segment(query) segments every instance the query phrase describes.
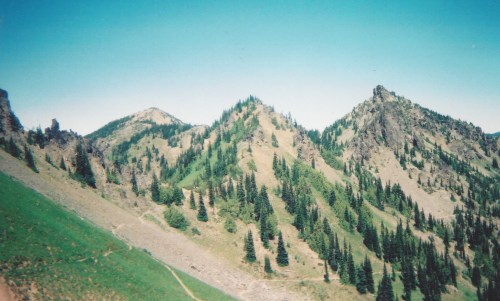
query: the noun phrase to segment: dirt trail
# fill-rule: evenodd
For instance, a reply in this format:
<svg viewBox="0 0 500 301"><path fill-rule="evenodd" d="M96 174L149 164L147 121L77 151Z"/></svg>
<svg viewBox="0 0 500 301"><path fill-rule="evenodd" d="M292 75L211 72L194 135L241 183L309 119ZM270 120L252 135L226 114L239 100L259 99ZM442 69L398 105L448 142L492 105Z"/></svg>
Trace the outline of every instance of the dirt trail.
<svg viewBox="0 0 500 301"><path fill-rule="evenodd" d="M176 279L188 295L193 299L197 301L203 301L195 296L194 294L184 283L178 276L177 274L170 266L166 265L165 265L167 268L172 274Z"/></svg>
<svg viewBox="0 0 500 301"><path fill-rule="evenodd" d="M67 209L111 232L128 244L148 251L159 260L203 281L234 297L244 300L308 300L309 298L297 292L289 292L284 288L260 281L250 274L236 268L223 259L198 245L180 233L170 228L163 229L153 222L140 218L139 213L128 211L102 198L98 192L82 188L80 184L68 178L67 173L49 168L45 162L39 162L40 174L35 174L25 166L23 162L13 158L5 152L0 150L0 170L58 203Z"/></svg>

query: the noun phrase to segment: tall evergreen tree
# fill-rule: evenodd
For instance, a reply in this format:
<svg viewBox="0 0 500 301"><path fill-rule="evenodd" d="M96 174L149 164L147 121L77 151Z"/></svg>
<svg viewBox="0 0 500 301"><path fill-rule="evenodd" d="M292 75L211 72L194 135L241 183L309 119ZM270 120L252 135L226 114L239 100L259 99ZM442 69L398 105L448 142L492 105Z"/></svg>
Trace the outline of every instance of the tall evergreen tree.
<svg viewBox="0 0 500 301"><path fill-rule="evenodd" d="M262 241L265 248L268 248L269 246L269 233L267 217L267 210L264 208L261 209L260 228L260 235L261 241Z"/></svg>
<svg viewBox="0 0 500 301"><path fill-rule="evenodd" d="M12 137L10 137L9 141L6 148L7 152L12 156L16 158L19 158L21 154L21 151L14 141Z"/></svg>
<svg viewBox="0 0 500 301"><path fill-rule="evenodd" d="M175 186L173 191L173 195L172 197L174 202L177 206L181 206L183 203L184 197L185 199L184 194L181 187Z"/></svg>
<svg viewBox="0 0 500 301"><path fill-rule="evenodd" d="M330 206L332 206L333 207L335 203L337 198L336 195L335 191L333 189L330 193L328 201Z"/></svg>
<svg viewBox="0 0 500 301"><path fill-rule="evenodd" d="M192 190L190 194L190 208L194 210L196 209L196 205L194 191Z"/></svg>
<svg viewBox="0 0 500 301"><path fill-rule="evenodd" d="M475 265L472 269L471 281L474 286L479 287L480 287L481 283L481 273L478 267L476 266Z"/></svg>
<svg viewBox="0 0 500 301"><path fill-rule="evenodd" d="M200 221L207 222L208 220L208 215L205 206L202 194L200 192L199 202L199 206L197 218ZM253 245L253 240L252 243Z"/></svg>
<svg viewBox="0 0 500 301"><path fill-rule="evenodd" d="M63 157L62 156L60 162L59 166L61 169L66 171L67 169L65 162Z"/></svg>
<svg viewBox="0 0 500 301"><path fill-rule="evenodd" d="M233 182L231 178L230 177L227 185L227 194L229 198L234 198L234 187Z"/></svg>
<svg viewBox="0 0 500 301"><path fill-rule="evenodd" d="M36 173L40 173L39 172L35 164L35 163L31 150L26 146L24 146L24 155L27 166L31 169Z"/></svg>
<svg viewBox="0 0 500 301"><path fill-rule="evenodd" d="M212 181L209 181L208 186L208 192L209 202L209 206L213 208L215 203L215 196L214 189Z"/></svg>
<svg viewBox="0 0 500 301"><path fill-rule="evenodd" d="M338 261L336 251L335 238L332 232L329 237L328 259L328 261L333 271L337 271L338 267Z"/></svg>
<svg viewBox="0 0 500 301"><path fill-rule="evenodd" d="M326 260L324 260L325 272L324 276L324 280L326 283L330 283L329 273L328 269L328 265Z"/></svg>
<svg viewBox="0 0 500 301"><path fill-rule="evenodd" d="M374 287L373 270L371 264L371 262L367 255L365 255L364 268L366 281L366 285L367 289L370 293L374 293L375 291Z"/></svg>
<svg viewBox="0 0 500 301"><path fill-rule="evenodd" d="M42 150L44 148L46 139L45 140L45 136L42 131L41 127L39 127L36 129L35 140L36 142Z"/></svg>
<svg viewBox="0 0 500 301"><path fill-rule="evenodd" d="M136 194L134 195L139 196L139 190L137 182L136 173L135 174L135 169L133 169L132 172L131 185L132 183L132 191Z"/></svg>
<svg viewBox="0 0 500 301"><path fill-rule="evenodd" d="M451 259L449 262L449 266L451 282L456 288L457 286L457 272L456 267Z"/></svg>
<svg viewBox="0 0 500 301"><path fill-rule="evenodd" d="M347 266L349 278L349 282L354 285L356 284L356 270L352 254L351 246L349 244L349 251L347 257Z"/></svg>
<svg viewBox="0 0 500 301"><path fill-rule="evenodd" d="M279 177L277 176L281 175L279 173L279 166L278 157L276 153L274 153L273 157L273 161L272 165L275 176Z"/></svg>
<svg viewBox="0 0 500 301"><path fill-rule="evenodd" d="M279 266L288 266L289 264L288 254L286 250L285 244L283 238L282 232L280 230L279 234L278 247L277 253L278 251L277 257L276 259Z"/></svg>
<svg viewBox="0 0 500 301"><path fill-rule="evenodd" d="M379 286L379 288L377 294L376 301L393 301L396 299L395 298L392 285L392 281L387 271L386 265L384 263L383 277Z"/></svg>
<svg viewBox="0 0 500 301"><path fill-rule="evenodd" d="M45 161L51 165L55 167L54 163L53 162L51 157L50 157L48 153L46 153L45 156Z"/></svg>
<svg viewBox="0 0 500 301"><path fill-rule="evenodd" d="M265 272L269 274L273 272L271 265L271 262L269 256L266 255L265 258L265 264L264 268Z"/></svg>
<svg viewBox="0 0 500 301"><path fill-rule="evenodd" d="M247 261L252 263L256 261L255 247L254 246L253 235L250 229L249 231L246 238L245 243L246 256L245 257Z"/></svg>
<svg viewBox="0 0 500 301"><path fill-rule="evenodd" d="M413 264L411 257L405 256L403 256L401 264L402 276L402 280L404 288L404 292L403 299L407 301L411 301L411 296L412 290L416 288L416 282Z"/></svg>
<svg viewBox="0 0 500 301"><path fill-rule="evenodd" d="M367 292L367 286L366 275L363 264L362 266L361 264L360 266L357 270L357 279L356 287L359 293L364 294Z"/></svg>
<svg viewBox="0 0 500 301"><path fill-rule="evenodd" d="M243 181L243 177L240 177L240 178L237 183L237 199L240 205L240 211L246 204L246 199L244 187Z"/></svg>
<svg viewBox="0 0 500 301"><path fill-rule="evenodd" d="M86 152L82 144L83 143L78 143L76 150L76 164L75 175L81 182L86 184L96 189L96 183L92 169Z"/></svg>
<svg viewBox="0 0 500 301"><path fill-rule="evenodd" d="M158 179L155 173L153 173L153 179L150 188L152 199L154 202L158 203L161 201L160 192L160 188Z"/></svg>

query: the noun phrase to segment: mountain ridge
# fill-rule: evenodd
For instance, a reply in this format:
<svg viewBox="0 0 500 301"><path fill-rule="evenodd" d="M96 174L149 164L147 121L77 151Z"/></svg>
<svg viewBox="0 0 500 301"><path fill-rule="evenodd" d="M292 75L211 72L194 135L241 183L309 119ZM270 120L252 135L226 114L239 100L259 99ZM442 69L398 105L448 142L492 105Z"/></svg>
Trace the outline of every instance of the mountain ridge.
<svg viewBox="0 0 500 301"><path fill-rule="evenodd" d="M400 270L399 257L383 257L367 241L368 231L396 231L403 219L411 220L407 227L415 244L418 238L436 242L432 247L444 253L444 232L459 231L452 228L460 212L490 220L482 231L489 232L498 216L498 208L494 200L498 194L498 139L489 139L479 127L430 111L380 86L373 88L373 95L323 131L309 131L287 116L276 112L253 95L228 109L211 126L192 126L156 108L151 108L111 122L86 137L60 130L56 120L47 130L7 131L1 136L5 150L10 149L8 138L15 136L15 143L32 150L41 173L54 173L53 179L59 179L61 170L55 162L64 161L71 180L78 171L79 159L74 150L81 144L95 178L95 190L120 207L143 215L148 212L157 223L167 226L163 214L176 208L200 234L184 234L203 248L221 255L229 265L260 279L267 277L262 270L240 261L243 256L240 244L248 230L258 233L263 244L255 244L257 258L274 257L278 247L276 239L279 232L283 234L291 260L291 268L274 267L277 279L322 279L323 268L316 270L328 258L328 267L334 268L334 260L325 253L333 247L343 248L334 238L333 232L344 240L343 253L354 248L353 260L360 263L366 255L371 259L378 281L385 261ZM309 284L304 289L312 299L321 299L325 296L365 300L371 295L357 294L352 280L343 279L332 286ZM443 270L458 269L467 275L472 269L467 263L484 241L494 246L494 240L471 238L470 246L460 247L458 241L452 267ZM199 220L189 201L191 195L208 203L207 222ZM469 278L458 275L462 290L445 294L445 287L454 283L441 283L441 295L457 297L470 289ZM417 300L428 291L421 287L414 292ZM396 278L396 294L402 295L402 282ZM226 231L226 223L235 223L236 233ZM334 270L335 282L342 278L341 270ZM9 106L2 118L2 122L11 115ZM290 284L285 284L296 293L302 290ZM485 273L487 264L481 263Z"/></svg>

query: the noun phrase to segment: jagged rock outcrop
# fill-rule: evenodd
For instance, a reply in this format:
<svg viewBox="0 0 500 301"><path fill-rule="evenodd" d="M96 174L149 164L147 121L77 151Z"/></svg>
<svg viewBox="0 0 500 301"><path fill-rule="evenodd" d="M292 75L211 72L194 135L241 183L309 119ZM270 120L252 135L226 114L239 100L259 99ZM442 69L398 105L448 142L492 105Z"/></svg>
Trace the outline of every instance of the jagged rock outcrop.
<svg viewBox="0 0 500 301"><path fill-rule="evenodd" d="M382 85L377 85L373 90L373 96L372 101L375 102L382 102L393 101L397 99L395 94L392 92L390 92L383 87Z"/></svg>
<svg viewBox="0 0 500 301"><path fill-rule="evenodd" d="M16 115L12 112L8 98L8 92L0 88L0 136L4 137L9 135L13 132L23 132L23 127Z"/></svg>

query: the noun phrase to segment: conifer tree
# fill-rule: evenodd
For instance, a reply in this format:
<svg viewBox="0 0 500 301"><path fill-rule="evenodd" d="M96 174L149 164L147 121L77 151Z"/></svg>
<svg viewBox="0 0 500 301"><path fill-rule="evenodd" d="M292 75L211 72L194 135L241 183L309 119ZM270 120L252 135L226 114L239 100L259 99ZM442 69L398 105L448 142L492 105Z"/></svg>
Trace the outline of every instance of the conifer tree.
<svg viewBox="0 0 500 301"><path fill-rule="evenodd" d="M24 155L27 166L31 169L36 173L40 173L39 172L35 164L35 163L31 150L26 146L24 146Z"/></svg>
<svg viewBox="0 0 500 301"><path fill-rule="evenodd" d="M265 272L269 274L273 272L271 265L271 263L270 259L266 254L265 259L265 264L264 268Z"/></svg>
<svg viewBox="0 0 500 301"><path fill-rule="evenodd" d="M414 210L414 214L415 226L417 229L421 229L422 227L421 221L420 220L420 216L419 209L417 204L415 204Z"/></svg>
<svg viewBox="0 0 500 301"><path fill-rule="evenodd" d="M45 145L45 136L42 131L41 127L38 127L36 131L35 138L37 144L39 145L40 149L43 149Z"/></svg>
<svg viewBox="0 0 500 301"><path fill-rule="evenodd" d="M51 165L54 166L54 164L51 157L50 157L48 153L46 153L45 156L45 161Z"/></svg>
<svg viewBox="0 0 500 301"><path fill-rule="evenodd" d="M16 158L19 158L21 154L21 151L14 141L12 137L10 137L10 139L7 145L6 149L8 153L12 156Z"/></svg>
<svg viewBox="0 0 500 301"><path fill-rule="evenodd" d="M332 206L333 207L336 201L336 194L334 190L333 189L330 193L328 201L330 206Z"/></svg>
<svg viewBox="0 0 500 301"><path fill-rule="evenodd" d="M338 267L338 260L336 254L335 238L332 233L331 235L330 233L329 240L328 259L328 261L333 271L337 271Z"/></svg>
<svg viewBox="0 0 500 301"><path fill-rule="evenodd" d="M250 229L249 231L246 238L245 243L246 257L245 257L248 262L252 263L256 261L256 257L254 244L253 239L253 235Z"/></svg>
<svg viewBox="0 0 500 301"><path fill-rule="evenodd" d="M326 283L330 283L329 273L328 269L328 265L326 260L324 260L325 272L324 276L324 280Z"/></svg>
<svg viewBox="0 0 500 301"><path fill-rule="evenodd" d="M367 290L367 286L366 275L363 264L362 266L361 264L360 266L357 270L357 279L356 287L359 293L364 294L366 294Z"/></svg>
<svg viewBox="0 0 500 301"><path fill-rule="evenodd" d="M208 193L209 201L209 206L213 208L214 207L215 199L214 190L212 181L209 181Z"/></svg>
<svg viewBox="0 0 500 301"><path fill-rule="evenodd" d="M392 281L387 271L386 265L384 263L383 277L379 285L378 291L377 294L376 301L394 301L394 298L395 299L392 285Z"/></svg>
<svg viewBox="0 0 500 301"><path fill-rule="evenodd" d="M349 278L349 281L350 283L355 285L356 283L356 270L352 254L351 246L349 244L349 249L347 257L347 266Z"/></svg>
<svg viewBox="0 0 500 301"><path fill-rule="evenodd" d="M246 199L243 181L243 177L240 177L239 181L237 183L237 199L240 205L240 211L246 204Z"/></svg>
<svg viewBox="0 0 500 301"><path fill-rule="evenodd" d="M374 287L373 270L371 264L371 262L367 255L365 255L364 268L366 282L366 286L367 290L371 293L374 293L375 291Z"/></svg>
<svg viewBox="0 0 500 301"><path fill-rule="evenodd" d="M347 257L343 257L343 259L340 264L339 267L339 273L340 279L343 284L348 284L350 283L348 270Z"/></svg>
<svg viewBox="0 0 500 301"><path fill-rule="evenodd" d="M277 175L277 178L280 174L279 173L278 157L276 153L274 153L273 158L273 164L272 162L273 170L276 177Z"/></svg>
<svg viewBox="0 0 500 301"><path fill-rule="evenodd" d="M423 266L420 264L418 264L417 272L418 280L419 287L421 292L425 295L428 290L428 286L427 279Z"/></svg>
<svg viewBox="0 0 500 301"><path fill-rule="evenodd" d="M269 246L269 233L267 217L267 211L264 207L260 210L262 211L260 221L260 235L261 241L262 241L265 248L268 248Z"/></svg>
<svg viewBox="0 0 500 301"><path fill-rule="evenodd" d="M172 196L174 203L178 206L182 206L184 198L185 198L183 193L182 188L181 188L177 186L175 188L174 186L173 196Z"/></svg>
<svg viewBox="0 0 500 301"><path fill-rule="evenodd" d="M272 146L276 148L279 147L278 141L276 136L273 131L271 138L272 142Z"/></svg>
<svg viewBox="0 0 500 301"><path fill-rule="evenodd" d="M471 281L474 286L479 287L480 287L481 283L481 273L478 267L476 266L475 265L472 269L471 277Z"/></svg>
<svg viewBox="0 0 500 301"><path fill-rule="evenodd" d="M60 162L59 166L61 169L66 171L67 169L65 162L63 157L62 156Z"/></svg>
<svg viewBox="0 0 500 301"><path fill-rule="evenodd" d="M158 179L156 175L156 174L153 173L153 178L152 183L150 188L152 197L152 200L157 203L161 202L160 201L160 189Z"/></svg>
<svg viewBox="0 0 500 301"><path fill-rule="evenodd" d="M451 282L456 288L457 286L457 272L456 267L451 259L449 262L449 266Z"/></svg>
<svg viewBox="0 0 500 301"><path fill-rule="evenodd" d="M131 185L132 183L132 191L136 194L134 195L139 196L139 190L137 182L136 173L135 174L135 169L133 169L132 172Z"/></svg>
<svg viewBox="0 0 500 301"><path fill-rule="evenodd" d="M199 221L206 222L208 221L208 217L204 202L202 194L200 192L199 202L199 206L197 218ZM253 245L253 240L252 243Z"/></svg>
<svg viewBox="0 0 500 301"><path fill-rule="evenodd" d="M277 253L278 251L277 257L276 259L279 266L288 266L289 264L288 254L286 250L285 244L283 238L281 230L279 233L278 248Z"/></svg>
<svg viewBox="0 0 500 301"><path fill-rule="evenodd" d="M192 191L191 190L190 197L190 208L194 210L196 209L196 205L194 192Z"/></svg>
<svg viewBox="0 0 500 301"><path fill-rule="evenodd" d="M82 182L96 189L96 184L93 172L88 158L85 150L83 147L82 143L78 143L76 150L76 165L75 174L78 179Z"/></svg>
<svg viewBox="0 0 500 301"><path fill-rule="evenodd" d="M402 280L404 288L404 292L403 299L407 301L411 301L411 296L412 290L416 288L416 282L413 265L411 258L407 256L403 256L401 263L402 276Z"/></svg>
<svg viewBox="0 0 500 301"><path fill-rule="evenodd" d="M205 175L207 179L210 179L211 175L212 175L212 171L210 162L209 158L206 158L205 167Z"/></svg>
<svg viewBox="0 0 500 301"><path fill-rule="evenodd" d="M230 177L227 185L227 194L229 198L234 198L234 187L233 182L231 178Z"/></svg>

